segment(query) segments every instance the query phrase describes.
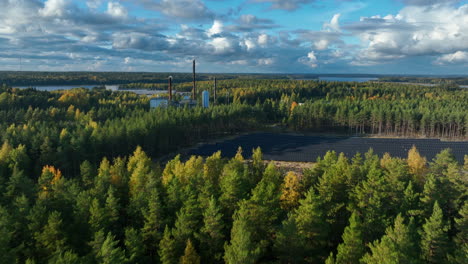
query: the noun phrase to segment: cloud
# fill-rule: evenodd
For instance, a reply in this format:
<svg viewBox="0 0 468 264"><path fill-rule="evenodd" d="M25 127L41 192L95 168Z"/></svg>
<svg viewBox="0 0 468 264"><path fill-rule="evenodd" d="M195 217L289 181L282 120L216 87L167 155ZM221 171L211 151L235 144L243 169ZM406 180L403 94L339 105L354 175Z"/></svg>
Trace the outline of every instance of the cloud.
<svg viewBox="0 0 468 264"><path fill-rule="evenodd" d="M172 19L177 19L185 21L203 21L212 20L215 16L214 12L213 12L205 5L203 1L199 0L161 0L157 1L151 0L137 0L133 1L142 5L146 8L160 12L166 16Z"/></svg>
<svg viewBox="0 0 468 264"><path fill-rule="evenodd" d="M334 32L339 32L340 30L339 19L341 15L342 14L338 13L334 15L329 23L324 23L323 28L324 30Z"/></svg>
<svg viewBox="0 0 468 264"><path fill-rule="evenodd" d="M451 4L456 3L461 1L459 0L398 0L408 5L419 6L437 5L444 4Z"/></svg>
<svg viewBox="0 0 468 264"><path fill-rule="evenodd" d="M259 45L264 46L266 46L268 44L269 40L269 36L266 34L260 34L258 37L258 41L257 41Z"/></svg>
<svg viewBox="0 0 468 264"><path fill-rule="evenodd" d="M146 9L143 16L133 5L136 1L102 0L90 0L80 2L76 0L0 0L0 18L0 69L17 69L19 58L23 58L23 69L44 70L131 70L188 71L191 59L196 58L207 71L250 72L306 72L318 68L322 71L345 72L363 70L364 66L375 65L369 69L388 68L394 63L422 63L420 68L457 69L467 64L468 40L468 5L452 5L452 0L442 4L412 4L391 15L375 15L361 18L357 21L352 21L345 10L331 15L320 30L310 30L309 24L299 25L295 29L288 26L283 28L276 24L276 12L250 13L242 6L222 10L216 14L201 0L135 0ZM272 8L292 10L316 1L259 1Z"/></svg>
<svg viewBox="0 0 468 264"><path fill-rule="evenodd" d="M314 51L312 51L308 53L306 57L303 57L299 58L299 62L308 66L312 68L314 68L318 67L318 61Z"/></svg>
<svg viewBox="0 0 468 264"><path fill-rule="evenodd" d="M271 9L281 9L290 11L295 10L302 6L316 1L314 0L253 0L253 2L262 3L268 3Z"/></svg>
<svg viewBox="0 0 468 264"><path fill-rule="evenodd" d="M360 22L354 23L346 27L361 39L364 46L360 53L356 55L355 65L371 65L408 57L423 56L439 56L460 51L468 50L468 5L464 5L459 7L454 7L446 5L439 6L409 6L404 8L395 16L389 15L383 18L378 16L367 18L361 18Z"/></svg>
<svg viewBox="0 0 468 264"><path fill-rule="evenodd" d="M273 29L279 27L278 25L274 24L273 20L267 19L258 18L257 16L250 14L244 14L246 15L241 15L235 22L237 23L228 27L228 30L232 32L251 32L261 30Z"/></svg>
<svg viewBox="0 0 468 264"><path fill-rule="evenodd" d="M112 47L115 49L133 49L149 51L159 51L166 50L169 45L167 41L164 36L152 36L147 34L137 33L116 33L113 37L113 42Z"/></svg>
<svg viewBox="0 0 468 264"><path fill-rule="evenodd" d="M107 11L107 13L113 17L117 17L126 18L128 14L128 12L126 8L119 3L117 2L108 2Z"/></svg>
<svg viewBox="0 0 468 264"><path fill-rule="evenodd" d="M468 52L464 51L457 51L457 52L450 54L446 54L438 58L435 63L438 64L442 65L447 64L468 64Z"/></svg>
<svg viewBox="0 0 468 264"><path fill-rule="evenodd" d="M213 37L211 36L219 34L223 32L223 27L224 27L223 23L219 20L214 20L212 27L207 31L207 35L210 37Z"/></svg>

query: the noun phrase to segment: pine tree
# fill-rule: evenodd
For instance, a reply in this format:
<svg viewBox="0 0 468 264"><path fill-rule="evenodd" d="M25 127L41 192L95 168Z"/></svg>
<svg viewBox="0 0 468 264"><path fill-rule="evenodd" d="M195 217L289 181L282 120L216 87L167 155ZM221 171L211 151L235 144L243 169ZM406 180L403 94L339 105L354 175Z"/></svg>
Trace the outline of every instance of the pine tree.
<svg viewBox="0 0 468 264"><path fill-rule="evenodd" d="M420 204L420 194L416 192L413 188L413 184L410 180L403 194L403 199L400 212L401 212L407 216L412 217L418 216L422 214L422 212Z"/></svg>
<svg viewBox="0 0 468 264"><path fill-rule="evenodd" d="M351 264L358 263L366 251L364 245L362 238L362 225L358 216L356 213L353 213L349 220L349 225L346 227L342 236L343 242L338 247L336 258L336 264Z"/></svg>
<svg viewBox="0 0 468 264"><path fill-rule="evenodd" d="M300 234L296 223L294 218L291 213L287 219L283 221L282 225L280 229L277 233L274 243L274 251L275 255L281 263L302 263L306 256L308 249L306 246L306 241L305 237Z"/></svg>
<svg viewBox="0 0 468 264"><path fill-rule="evenodd" d="M115 235L114 237L111 232L109 232L106 237L99 250L97 256L96 256L100 263L106 264L123 263L126 261L125 255L125 251L120 248L119 248L117 239L116 241L115 239Z"/></svg>
<svg viewBox="0 0 468 264"><path fill-rule="evenodd" d="M158 253L160 257L160 262L163 264L174 264L178 263L178 256L176 247L176 243L173 236L171 231L168 226L166 226L164 232L163 238L161 240L159 244L159 248Z"/></svg>
<svg viewBox="0 0 468 264"><path fill-rule="evenodd" d="M0 207L0 256L1 254L0 263L3 264L15 263L15 253L11 246L13 236L13 232L11 230L12 220L8 212L4 207Z"/></svg>
<svg viewBox="0 0 468 264"><path fill-rule="evenodd" d="M108 191L106 200L104 208L105 208L105 212L107 217L107 221L111 230L119 230L120 204L118 197L115 196L115 191L113 187L111 186Z"/></svg>
<svg viewBox="0 0 468 264"><path fill-rule="evenodd" d="M197 253L190 239L188 239L187 242L184 252L184 254L181 258L180 263L183 264L200 264L200 257Z"/></svg>
<svg viewBox="0 0 468 264"><path fill-rule="evenodd" d="M261 253L261 249L253 242L252 235L252 227L247 218L246 211L245 209L235 213L233 225L231 232L231 238L230 242L225 244L225 252L224 259L227 264L250 264L256 263Z"/></svg>
<svg viewBox="0 0 468 264"><path fill-rule="evenodd" d="M110 231L109 221L105 208L103 208L100 204L99 200L95 197L92 201L89 211L89 220L88 222L90 227L93 232L96 232L102 229L106 231Z"/></svg>
<svg viewBox="0 0 468 264"><path fill-rule="evenodd" d="M467 154L465 155L464 156L464 167L463 167L465 171L468 171L468 154Z"/></svg>
<svg viewBox="0 0 468 264"><path fill-rule="evenodd" d="M207 158L204 164L203 171L203 184L200 196L201 203L205 207L207 206L211 196L219 197L220 193L220 189L219 184L221 174L224 166L224 162L221 158L221 152L219 151Z"/></svg>
<svg viewBox="0 0 468 264"><path fill-rule="evenodd" d="M254 185L260 181L262 177L262 175L265 169L265 166L263 160L263 154L260 147L257 148L252 150L252 177L251 177L253 185Z"/></svg>
<svg viewBox="0 0 468 264"><path fill-rule="evenodd" d="M202 250L203 255L205 260L212 260L209 262L218 262L222 259L222 255L224 240L224 229L223 216L221 212L221 208L217 204L216 199L212 196L209 202L208 206L205 210L203 214L203 226L200 231L200 239Z"/></svg>
<svg viewBox="0 0 468 264"><path fill-rule="evenodd" d="M349 163L346 157L343 153L340 153L336 162L324 170L324 174L320 177L316 187L318 195L323 205L324 212L328 223L332 226L330 228L335 231L330 234L330 240L333 246L337 245L341 239L340 236L344 229L349 218L349 213L346 209L346 204L348 204L348 187L347 182L351 177L350 172L351 172Z"/></svg>
<svg viewBox="0 0 468 264"><path fill-rule="evenodd" d="M173 233L176 243L176 248L178 253L180 253L179 256L181 255L185 246L187 239L194 238L199 231L202 225L202 214L200 206L195 196L191 195L184 203L183 207L181 209L177 214L177 218L175 224L175 230L174 228Z"/></svg>
<svg viewBox="0 0 468 264"><path fill-rule="evenodd" d="M363 226L367 226L363 231L363 238L365 243L376 239L382 236L385 231L385 229L391 222L391 215L399 209L390 207L391 198L389 196L388 185L381 169L373 166L368 173L366 179L356 186L351 195L353 199L348 206L348 209L358 212L361 216L363 220Z"/></svg>
<svg viewBox="0 0 468 264"><path fill-rule="evenodd" d="M235 158L231 159L228 164L224 167L222 175L220 179L220 183L221 195L219 200L221 205L225 208L225 215L232 215L237 207L237 203L248 196L249 187L247 181L244 177L244 165L242 156L238 153Z"/></svg>
<svg viewBox="0 0 468 264"><path fill-rule="evenodd" d="M362 263L373 264L382 264L405 263L418 263L417 252L417 247L413 240L410 227L404 224L404 218L400 215L398 215L395 220L394 225L387 228L384 236L378 241L373 242L370 246L371 253L367 253L361 260Z"/></svg>
<svg viewBox="0 0 468 264"><path fill-rule="evenodd" d="M62 252L48 261L49 264L61 264L65 263L70 264L79 264L83 263L83 262L77 254L70 250L64 252Z"/></svg>
<svg viewBox="0 0 468 264"><path fill-rule="evenodd" d="M40 232L36 232L35 237L38 245L42 248L44 252L47 256L51 257L56 254L66 251L68 247L67 245L66 236L63 229L64 229L62 221L61 215L58 211L54 211L49 215L47 224L44 226Z"/></svg>
<svg viewBox="0 0 468 264"><path fill-rule="evenodd" d="M128 258L128 261L131 263L143 264L148 262L148 259L145 258L145 245L141 236L141 234L138 230L131 227L125 229L125 246ZM152 245L150 246L155 247L153 243Z"/></svg>
<svg viewBox="0 0 468 264"><path fill-rule="evenodd" d="M426 219L426 222L423 226L423 230L421 240L422 259L427 263L441 263L446 262L447 249L448 243L448 238L447 234L448 228L443 219L443 214L441 209L437 201L434 204L432 216L428 219Z"/></svg>
<svg viewBox="0 0 468 264"><path fill-rule="evenodd" d="M297 226L298 232L305 240L306 247L308 248L308 259L313 262L317 261L321 258L325 259L324 250L327 245L327 240L329 232L329 225L326 221L320 199L314 192L312 187L307 193L304 199L300 200L300 204L292 216Z"/></svg>
<svg viewBox="0 0 468 264"><path fill-rule="evenodd" d="M146 247L147 254L152 257L156 253L153 249L155 245L159 244L162 237L163 229L165 221L163 212L163 208L162 204L160 200L159 193L156 187L150 189L147 199L147 206L141 209L141 213L143 216L143 226L141 230L141 235L143 240Z"/></svg>
<svg viewBox="0 0 468 264"><path fill-rule="evenodd" d="M299 202L300 195L300 182L298 177L295 173L290 171L291 172L288 172L284 178L284 181L281 187L282 188L280 200L281 200L281 206L284 210L289 211L290 211L298 206Z"/></svg>
<svg viewBox="0 0 468 264"><path fill-rule="evenodd" d="M80 169L81 181L84 187L89 188L93 185L94 179L95 178L97 173L95 168L92 163L87 160L84 160L80 166Z"/></svg>
<svg viewBox="0 0 468 264"><path fill-rule="evenodd" d="M455 227L458 232L454 239L454 247L455 249L453 255L450 257L451 263L464 264L468 258L468 202L465 202L459 212L459 218L455 218Z"/></svg>
<svg viewBox="0 0 468 264"><path fill-rule="evenodd" d="M16 196L23 194L27 197L32 197L35 192L34 185L33 181L28 177L26 176L24 172L15 167L8 181L4 195L12 202Z"/></svg>

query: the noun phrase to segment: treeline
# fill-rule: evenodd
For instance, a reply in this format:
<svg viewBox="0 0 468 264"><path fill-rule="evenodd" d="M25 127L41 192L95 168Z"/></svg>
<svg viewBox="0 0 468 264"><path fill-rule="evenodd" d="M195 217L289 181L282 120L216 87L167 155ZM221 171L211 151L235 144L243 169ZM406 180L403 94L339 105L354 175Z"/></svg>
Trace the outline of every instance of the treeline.
<svg viewBox="0 0 468 264"><path fill-rule="evenodd" d="M468 78L466 77L442 77L438 78L434 77L415 77L405 76L407 77L399 76L395 76L393 77L381 77L380 76L379 81L388 82L399 82L420 83L426 84L445 85L455 84L458 85L468 85Z"/></svg>
<svg viewBox="0 0 468 264"><path fill-rule="evenodd" d="M31 86L33 87L43 85L94 85L117 84L121 84L127 89L133 88L136 84L140 85L149 86L166 83L169 76L173 77L175 82L188 82L192 81L191 64L187 66L187 72L174 72L170 73L158 72L48 72L14 71L0 71L0 85L4 84L12 86ZM310 74L233 74L211 73L197 73L196 77L198 81L205 81L213 79L215 76L218 80L239 79L315 79L319 76Z"/></svg>
<svg viewBox="0 0 468 264"><path fill-rule="evenodd" d="M44 166L38 175L27 175L18 150L5 143L0 151L0 187L2 196L0 204L0 250L4 263L268 263L465 263L468 252L467 236L468 210L467 196L468 156L463 167L454 159L449 150L442 151L429 164L414 148L409 151L407 160L386 155L380 158L371 152L349 158L329 152L301 175L263 163L261 149L254 150L251 161L244 160L241 149L231 160L222 158L220 151L205 159L195 156L184 162L178 156L161 167L153 163L148 155L139 147L129 157L103 158L99 164L85 161L80 164L80 176L71 177L52 166Z"/></svg>
<svg viewBox="0 0 468 264"><path fill-rule="evenodd" d="M180 80L188 81L192 80L192 73L163 73L141 72L22 72L0 71L0 85L4 84L12 86L28 86L51 85L96 85L115 84L138 83L166 83L168 76L172 75L175 79ZM236 78L236 75L223 74L219 74L217 78L224 79ZM198 74L197 77L200 80L208 80L212 74Z"/></svg>

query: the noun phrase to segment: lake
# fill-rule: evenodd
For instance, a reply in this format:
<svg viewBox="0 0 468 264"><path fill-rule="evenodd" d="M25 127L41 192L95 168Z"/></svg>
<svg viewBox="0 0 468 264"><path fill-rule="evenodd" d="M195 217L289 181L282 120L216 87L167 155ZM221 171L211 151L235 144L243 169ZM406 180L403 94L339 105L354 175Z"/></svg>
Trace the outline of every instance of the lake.
<svg viewBox="0 0 468 264"><path fill-rule="evenodd" d="M443 149L450 148L458 161L463 163L464 155L468 153L468 141L442 141L438 139L410 139L388 138L374 138L339 136L314 136L285 133L252 133L212 143L202 144L193 148L188 151L187 155L211 156L216 151L221 150L224 157L233 157L240 145L243 148L245 157L249 157L253 148L261 147L265 160L291 161L306 162L316 161L317 157L321 157L329 150L334 150L338 153L342 152L348 157L354 156L357 152L366 153L371 147L380 158L386 152L396 157L406 158L409 149L415 144L420 153L430 161Z"/></svg>
<svg viewBox="0 0 468 264"><path fill-rule="evenodd" d="M95 87L102 86L97 84L95 85L60 85L40 86L33 86L35 85L29 86L14 86L12 87L23 89L31 88L31 87L41 91L50 91L63 90L67 90L80 87L88 89L91 89Z"/></svg>
<svg viewBox="0 0 468 264"><path fill-rule="evenodd" d="M103 85L56 85L52 86L14 86L14 87L22 89L30 88L32 87L38 90L43 91L48 91L67 90L80 87L81 88L91 89L95 87L99 87ZM104 85L107 90L116 91L121 91L125 92L126 91L135 93L141 95L153 96L157 94L166 93L168 92L165 90L149 90L145 89L119 90L119 85ZM174 89L174 93L176 92Z"/></svg>
<svg viewBox="0 0 468 264"><path fill-rule="evenodd" d="M319 75L319 80L323 81L336 82L361 82L374 81L378 80L378 78L372 77L320 77Z"/></svg>

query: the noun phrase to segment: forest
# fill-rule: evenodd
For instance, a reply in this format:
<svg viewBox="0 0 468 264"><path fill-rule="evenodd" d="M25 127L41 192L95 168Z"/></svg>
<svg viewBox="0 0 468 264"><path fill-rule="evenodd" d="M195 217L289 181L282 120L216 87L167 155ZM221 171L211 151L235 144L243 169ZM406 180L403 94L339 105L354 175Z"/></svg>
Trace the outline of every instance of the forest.
<svg viewBox="0 0 468 264"><path fill-rule="evenodd" d="M210 108L149 108L149 98L129 92L114 92L99 88L89 90L82 88L49 92L0 86L0 215L0 263L404 263L464 263L468 256L467 231L468 208L467 201L468 155L460 165L447 148L431 160L427 160L413 147L406 158L375 155L372 150L352 157L330 152L300 173L286 171L263 160L260 149L239 151L233 159L227 159L219 152L209 157L183 157L176 155L168 161L159 158L206 139L244 132L263 130L275 124L289 131L339 131L350 134L414 137L437 137L461 140L468 139L468 90L443 86L430 87L385 83L345 83L297 80L231 79L218 81L218 97ZM212 81L199 81L197 92L214 87ZM190 83L178 83L176 87L190 87Z"/></svg>
<svg viewBox="0 0 468 264"><path fill-rule="evenodd" d="M101 85L120 84L124 86L127 84L133 84L137 83L146 85L166 83L169 76L173 76L175 82L188 82L192 80L192 73L173 73L151 72L52 72L8 71L0 71L0 85L4 84L12 86L19 86L34 87L44 85ZM209 80L215 77L220 80L231 79L316 79L319 75L311 74L249 74L207 73L197 73L197 80Z"/></svg>

